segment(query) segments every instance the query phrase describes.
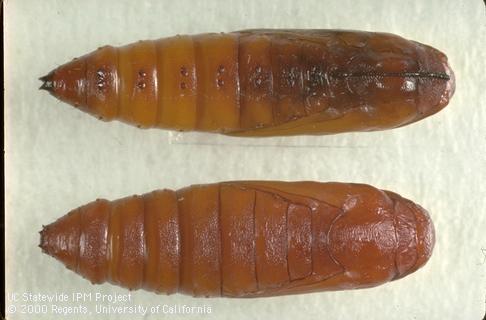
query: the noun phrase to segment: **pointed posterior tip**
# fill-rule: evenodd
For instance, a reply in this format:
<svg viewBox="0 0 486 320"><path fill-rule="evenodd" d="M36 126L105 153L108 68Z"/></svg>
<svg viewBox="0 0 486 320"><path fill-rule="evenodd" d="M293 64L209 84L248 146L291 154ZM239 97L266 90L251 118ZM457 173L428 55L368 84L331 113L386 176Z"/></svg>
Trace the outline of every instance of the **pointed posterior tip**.
<svg viewBox="0 0 486 320"><path fill-rule="evenodd" d="M38 88L41 90L46 90L50 92L52 92L54 88L54 83L52 79L53 75L52 71L51 73L48 74L39 78L40 81L43 81L43 84Z"/></svg>
<svg viewBox="0 0 486 320"><path fill-rule="evenodd" d="M38 246L40 248L41 248L43 253L47 253L47 240L45 235L46 229L46 228L43 224L43 228L40 232L39 230L40 238L40 242Z"/></svg>
<svg viewBox="0 0 486 320"><path fill-rule="evenodd" d="M82 245L84 241L80 241L80 211L76 209L73 213L68 214L45 226L41 229L38 245L43 253L55 258L69 268L74 270L76 268L80 244Z"/></svg>

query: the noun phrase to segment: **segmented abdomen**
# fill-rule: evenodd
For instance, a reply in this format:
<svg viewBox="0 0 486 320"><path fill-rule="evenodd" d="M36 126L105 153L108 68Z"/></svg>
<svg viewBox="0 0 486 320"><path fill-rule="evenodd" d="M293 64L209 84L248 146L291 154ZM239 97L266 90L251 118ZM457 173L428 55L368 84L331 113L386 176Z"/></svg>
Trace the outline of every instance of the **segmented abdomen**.
<svg viewBox="0 0 486 320"><path fill-rule="evenodd" d="M313 61L303 60L302 45L297 39L293 41L279 37L269 37L265 35L228 33L193 36L182 36L154 41L145 41L119 48L107 47L101 49L111 53L114 66L97 70L96 78L104 78L108 70L118 70L118 100L112 100L113 113L107 117L116 117L143 127L161 127L188 130L229 132L275 125L298 119L324 109L326 102L317 103L311 99L326 99L323 95L317 95L318 91L326 90L323 66L324 47L315 46L319 57Z"/></svg>

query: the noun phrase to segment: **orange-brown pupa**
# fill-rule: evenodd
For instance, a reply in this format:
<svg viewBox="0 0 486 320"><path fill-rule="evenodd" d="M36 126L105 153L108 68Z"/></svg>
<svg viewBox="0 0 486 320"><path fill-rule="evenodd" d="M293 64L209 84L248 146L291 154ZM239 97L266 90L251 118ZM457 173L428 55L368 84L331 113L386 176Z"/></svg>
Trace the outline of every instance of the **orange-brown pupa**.
<svg viewBox="0 0 486 320"><path fill-rule="evenodd" d="M98 200L76 209L41 230L41 247L44 252L58 259L69 268L94 283L108 282L131 289L141 288L159 293L181 293L198 296L254 297L373 287L406 276L424 265L431 255L435 239L433 225L427 212L419 206L395 193L360 184L336 183L257 181L242 181L193 186L175 191L162 190L112 201Z"/></svg>
<svg viewBox="0 0 486 320"><path fill-rule="evenodd" d="M106 46L61 66L40 79L45 81L41 88L49 90L55 97L103 120L119 120L144 128L154 127L184 131L198 131L215 132L239 136L317 135L343 132L380 130L400 127L432 115L446 106L454 92L455 80L445 55L432 47L391 34L340 30L250 30L230 33L206 34L191 36L178 36L151 41L142 41L118 48Z"/></svg>

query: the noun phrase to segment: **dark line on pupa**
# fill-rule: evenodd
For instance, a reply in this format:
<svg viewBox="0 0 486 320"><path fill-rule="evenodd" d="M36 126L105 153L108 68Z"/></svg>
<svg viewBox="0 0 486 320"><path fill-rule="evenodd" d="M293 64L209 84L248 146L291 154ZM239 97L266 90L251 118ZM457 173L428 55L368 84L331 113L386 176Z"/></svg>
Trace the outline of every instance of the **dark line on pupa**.
<svg viewBox="0 0 486 320"><path fill-rule="evenodd" d="M443 72L351 72L349 73L337 72L335 73L331 73L331 76L338 78L359 78L382 77L394 77L415 78L432 78L437 79L450 80L450 76Z"/></svg>

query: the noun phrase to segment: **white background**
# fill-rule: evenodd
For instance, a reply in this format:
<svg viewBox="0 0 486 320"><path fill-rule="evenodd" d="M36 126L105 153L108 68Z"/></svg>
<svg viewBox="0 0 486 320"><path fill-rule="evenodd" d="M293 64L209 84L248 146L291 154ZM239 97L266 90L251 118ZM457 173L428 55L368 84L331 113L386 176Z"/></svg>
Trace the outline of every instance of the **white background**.
<svg viewBox="0 0 486 320"><path fill-rule="evenodd" d="M184 295L159 296L143 291L132 292L132 303L150 307L159 304L198 306L211 306L212 314L202 316L208 319L242 319L246 318L293 319L300 317L310 319L481 319L485 309L486 289L486 78L485 8L482 1L358 1L289 1L207 1L37 1L6 1L5 131L6 135L6 231L7 293L128 293L123 289L108 284L94 286L45 254L37 247L41 225L50 223L71 209L100 197L111 199L161 188L180 188L191 184L243 179L307 180L360 182L395 191L427 208L435 224L437 241L433 256L424 268L401 280L371 289L258 299L197 299ZM434 46L447 54L457 79L456 93L449 106L440 113L418 123L391 131L277 139L238 139L206 134L176 134L161 130L142 130L117 122L105 123L66 105L37 89L41 83L36 79L59 65L106 44L120 45L143 39L153 39L179 34L228 31L262 27L271 28L340 28L390 32ZM17 305L17 312L9 315L10 319L57 319L51 314L33 316L19 313L19 304L6 301L8 305ZM93 315L60 317L74 319L119 318ZM162 315L166 318L195 318L193 314ZM92 301L84 305L92 307L98 303ZM125 315L126 320L142 317Z"/></svg>

